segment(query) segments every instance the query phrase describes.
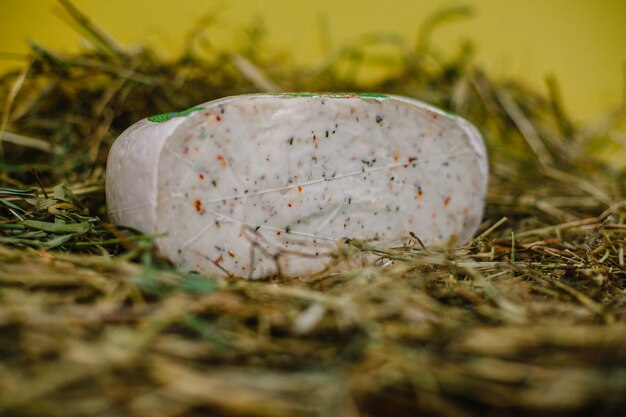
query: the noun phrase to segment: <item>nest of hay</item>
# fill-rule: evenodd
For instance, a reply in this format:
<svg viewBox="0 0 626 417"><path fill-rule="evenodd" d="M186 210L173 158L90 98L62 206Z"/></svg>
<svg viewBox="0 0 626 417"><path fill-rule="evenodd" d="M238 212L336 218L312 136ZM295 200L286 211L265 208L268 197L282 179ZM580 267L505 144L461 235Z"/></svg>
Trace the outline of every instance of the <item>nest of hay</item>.
<svg viewBox="0 0 626 417"><path fill-rule="evenodd" d="M495 80L472 63L471 48L461 48L456 56L445 57L424 41L416 46L392 36L368 36L331 53L316 65L301 67L265 45L259 27L250 27L237 50L221 50L210 43L210 31L197 29L189 39L189 48L174 60L159 59L149 48L128 52L114 43L68 2L63 2L95 46L82 54L64 55L34 44L26 71L5 74L0 80L0 96L4 99L0 133L0 414L14 416L408 416L623 415L626 404L626 170L594 156L599 148L612 146L607 133L625 117L622 107L591 126L579 126L567 117L553 79L545 96L514 82ZM491 181L484 223L476 238L461 248L423 248L417 239L391 251L350 239L337 249L337 264L317 275L252 281L237 277L221 280L176 270L153 251L149 237L130 233L107 224L103 185L106 155L114 138L137 119L228 95L263 91L374 91L412 96L465 116L479 127L487 142L491 160ZM383 70L384 76L363 81L367 65ZM363 251L378 257L370 266L355 261ZM443 16L438 15L422 31L422 40Z"/></svg>

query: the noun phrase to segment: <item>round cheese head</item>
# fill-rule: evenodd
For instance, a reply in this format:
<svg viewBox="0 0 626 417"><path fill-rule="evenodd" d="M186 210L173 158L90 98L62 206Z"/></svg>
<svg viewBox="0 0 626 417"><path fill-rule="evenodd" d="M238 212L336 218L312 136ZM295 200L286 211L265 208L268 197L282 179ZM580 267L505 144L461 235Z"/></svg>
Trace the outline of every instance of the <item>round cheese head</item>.
<svg viewBox="0 0 626 417"><path fill-rule="evenodd" d="M110 221L150 234L162 234L155 241L161 252L179 267L204 273L259 277L277 274L294 275L323 270L343 238L356 238L384 247L401 245L413 232L426 244L464 243L472 236L481 221L488 176L486 151L481 136L469 122L423 103L402 97L367 94L261 94L231 97L209 102L185 111L154 116L134 124L115 141L108 159L106 189Z"/></svg>

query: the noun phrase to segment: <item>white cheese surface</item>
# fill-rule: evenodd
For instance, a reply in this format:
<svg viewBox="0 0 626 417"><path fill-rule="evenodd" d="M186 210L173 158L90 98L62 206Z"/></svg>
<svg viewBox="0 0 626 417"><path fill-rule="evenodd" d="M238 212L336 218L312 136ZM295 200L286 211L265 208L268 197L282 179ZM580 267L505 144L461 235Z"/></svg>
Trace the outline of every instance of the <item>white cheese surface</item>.
<svg viewBox="0 0 626 417"><path fill-rule="evenodd" d="M136 123L119 137L110 152L107 170L107 201L112 222L148 233L166 233L156 241L162 253L182 268L206 273L229 274L258 277L276 274L294 275L323 269L340 240L345 237L367 240L381 246L398 245L413 232L426 244L467 241L481 222L488 175L485 147L478 132L469 122L420 102L400 97L373 95L311 95L287 94L236 96L203 104L189 111L153 117Z"/></svg>

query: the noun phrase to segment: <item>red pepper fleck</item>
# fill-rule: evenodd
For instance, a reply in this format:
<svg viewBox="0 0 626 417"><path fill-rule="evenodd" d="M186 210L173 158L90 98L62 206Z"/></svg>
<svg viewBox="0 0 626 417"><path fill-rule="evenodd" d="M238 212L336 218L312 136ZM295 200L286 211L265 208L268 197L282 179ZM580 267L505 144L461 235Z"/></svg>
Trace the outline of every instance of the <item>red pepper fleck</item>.
<svg viewBox="0 0 626 417"><path fill-rule="evenodd" d="M420 189L418 189L418 198L421 199L423 198L423 191L420 187Z"/></svg>
<svg viewBox="0 0 626 417"><path fill-rule="evenodd" d="M280 236L281 234L280 230L279 232L278 230L276 233L277 236Z"/></svg>
<svg viewBox="0 0 626 417"><path fill-rule="evenodd" d="M228 251L229 256L234 258L235 257L235 253L231 250Z"/></svg>
<svg viewBox="0 0 626 417"><path fill-rule="evenodd" d="M202 208L202 203L201 201L196 199L194 202L194 206L197 212L201 212Z"/></svg>
<svg viewBox="0 0 626 417"><path fill-rule="evenodd" d="M302 188L299 184L298 188L298 192L302 192Z"/></svg>
<svg viewBox="0 0 626 417"><path fill-rule="evenodd" d="M313 134L312 138L314 142L315 140L316 142L317 137L316 134Z"/></svg>
<svg viewBox="0 0 626 417"><path fill-rule="evenodd" d="M204 180L205 178L204 174L200 173L199 172L198 176L200 180Z"/></svg>
<svg viewBox="0 0 626 417"><path fill-rule="evenodd" d="M220 115L216 115L216 119L219 123L222 119Z"/></svg>
<svg viewBox="0 0 626 417"><path fill-rule="evenodd" d="M418 159L415 157L408 157L407 159L409 164L415 161L416 160Z"/></svg>
<svg viewBox="0 0 626 417"><path fill-rule="evenodd" d="M223 258L223 256L222 255L218 256L214 261L213 259L214 264L218 265L222 262Z"/></svg>
<svg viewBox="0 0 626 417"><path fill-rule="evenodd" d="M449 205L451 198L452 197L448 196L444 199L444 205L447 206Z"/></svg>
<svg viewBox="0 0 626 417"><path fill-rule="evenodd" d="M432 115L432 119L435 120L439 118L439 115L435 113Z"/></svg>
<svg viewBox="0 0 626 417"><path fill-rule="evenodd" d="M399 159L399 157L396 153L393 157L393 158L396 163Z"/></svg>
<svg viewBox="0 0 626 417"><path fill-rule="evenodd" d="M288 207L291 208L292 206L292 204L290 203L288 203Z"/></svg>
<svg viewBox="0 0 626 417"><path fill-rule="evenodd" d="M219 154L216 159L223 165L224 165L225 167L226 163L225 159L223 155Z"/></svg>

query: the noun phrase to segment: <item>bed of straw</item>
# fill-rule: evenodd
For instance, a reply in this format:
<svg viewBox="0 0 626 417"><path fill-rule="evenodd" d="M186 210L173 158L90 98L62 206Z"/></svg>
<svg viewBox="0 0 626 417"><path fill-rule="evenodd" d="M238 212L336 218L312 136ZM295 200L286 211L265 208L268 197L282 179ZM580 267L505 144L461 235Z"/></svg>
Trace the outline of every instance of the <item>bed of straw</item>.
<svg viewBox="0 0 626 417"><path fill-rule="evenodd" d="M608 163L599 153L619 146L610 134L624 121L626 106L608 112L601 120L585 126L570 121L554 78L548 78L542 93L510 80L495 79L474 64L471 45L460 45L455 54L445 55L432 46L431 34L444 21L467 12L462 8L435 14L420 27L417 43L389 34L358 37L353 43L331 48L316 64L303 66L266 44L261 23L236 31L236 47L223 49L212 42L210 17L191 31L184 50L176 59L164 60L148 48L121 48L68 1L64 10L92 46L83 52L69 55L34 44L25 69L2 75L0 86L0 415L13 416L572 416L626 416L626 163ZM186 108L218 97L262 91L357 91L401 94L424 100L464 116L478 126L488 145L491 174L484 222L474 238L462 247L424 248L416 233L403 247L387 250L348 237L339 245L332 266L316 275L250 281L243 277L220 279L179 271L156 253L150 237L109 225L104 198L105 162L111 143L129 124L149 115ZM378 259L369 265L361 262L363 251Z"/></svg>

